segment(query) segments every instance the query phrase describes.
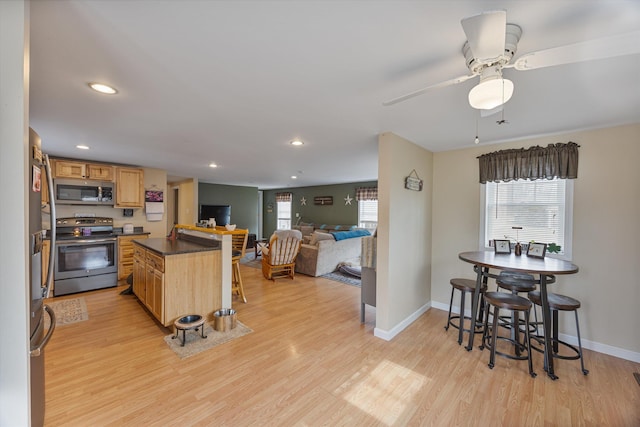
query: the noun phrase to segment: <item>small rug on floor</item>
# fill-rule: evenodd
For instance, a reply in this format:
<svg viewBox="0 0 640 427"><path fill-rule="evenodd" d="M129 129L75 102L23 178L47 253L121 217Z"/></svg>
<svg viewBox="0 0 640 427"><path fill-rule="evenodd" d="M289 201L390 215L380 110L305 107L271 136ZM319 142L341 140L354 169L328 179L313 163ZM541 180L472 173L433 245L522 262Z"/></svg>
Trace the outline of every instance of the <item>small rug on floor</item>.
<svg viewBox="0 0 640 427"><path fill-rule="evenodd" d="M225 343L253 332L250 328L238 321L237 320L236 327L226 332L221 332L214 330L210 324L205 323L204 335L208 338L202 338L200 330L187 330L186 335L185 346L181 347L182 339L182 331L178 338L172 339L176 334L171 334L163 337L168 346L177 354L180 359L184 359L197 354L203 351L208 350L218 345Z"/></svg>
<svg viewBox="0 0 640 427"><path fill-rule="evenodd" d="M341 282L350 285L354 286L361 287L361 280L358 278L341 272L337 270L336 271L326 274L321 277L326 279Z"/></svg>
<svg viewBox="0 0 640 427"><path fill-rule="evenodd" d="M241 258L240 261L241 264L252 268L261 269L262 267L262 258L259 256L256 260L253 250L245 255L245 257Z"/></svg>
<svg viewBox="0 0 640 427"><path fill-rule="evenodd" d="M58 326L75 323L88 320L89 318L85 301L83 297L78 297L78 298L59 300L53 300L45 304L54 310L56 321L56 326ZM47 322L49 317L45 315Z"/></svg>

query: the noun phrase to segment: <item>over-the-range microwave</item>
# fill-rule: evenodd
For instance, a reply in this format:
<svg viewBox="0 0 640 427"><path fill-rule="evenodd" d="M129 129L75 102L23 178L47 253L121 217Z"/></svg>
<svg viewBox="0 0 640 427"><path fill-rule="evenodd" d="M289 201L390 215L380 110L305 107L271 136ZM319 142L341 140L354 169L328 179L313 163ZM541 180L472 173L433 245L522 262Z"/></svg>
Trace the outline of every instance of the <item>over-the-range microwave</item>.
<svg viewBox="0 0 640 427"><path fill-rule="evenodd" d="M54 179L54 192L56 204L101 205L114 205L115 201L115 182L91 180L73 179Z"/></svg>

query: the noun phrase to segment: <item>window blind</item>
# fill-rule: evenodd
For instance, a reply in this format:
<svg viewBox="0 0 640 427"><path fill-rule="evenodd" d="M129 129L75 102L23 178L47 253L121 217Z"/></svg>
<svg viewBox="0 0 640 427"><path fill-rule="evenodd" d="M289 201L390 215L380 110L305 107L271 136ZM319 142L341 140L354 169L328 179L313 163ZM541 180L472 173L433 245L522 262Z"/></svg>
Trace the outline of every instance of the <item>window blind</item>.
<svg viewBox="0 0 640 427"><path fill-rule="evenodd" d="M513 242L517 240L524 244L533 241L544 243L556 243L564 249L565 245L565 201L566 181L561 179L537 180L533 181L523 180L504 182L487 182L486 189L485 236L487 240L508 238ZM511 227L523 227L519 231Z"/></svg>

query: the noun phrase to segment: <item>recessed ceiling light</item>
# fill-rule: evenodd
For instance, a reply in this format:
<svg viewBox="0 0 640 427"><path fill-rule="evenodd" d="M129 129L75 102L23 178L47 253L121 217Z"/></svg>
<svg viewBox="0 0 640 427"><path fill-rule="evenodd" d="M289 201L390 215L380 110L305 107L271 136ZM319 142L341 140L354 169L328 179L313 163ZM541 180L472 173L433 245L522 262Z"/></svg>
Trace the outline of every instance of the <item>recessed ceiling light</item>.
<svg viewBox="0 0 640 427"><path fill-rule="evenodd" d="M104 84L93 82L88 84L90 88L91 88L96 91L105 94L116 94L117 90L114 88L110 86Z"/></svg>
<svg viewBox="0 0 640 427"><path fill-rule="evenodd" d="M88 150L90 147L86 145L76 145L76 148L84 150Z"/></svg>
<svg viewBox="0 0 640 427"><path fill-rule="evenodd" d="M297 139L296 139L292 141L291 140L290 144L296 146L300 146L304 144L301 140Z"/></svg>
<svg viewBox="0 0 640 427"><path fill-rule="evenodd" d="M292 174L291 179L297 179L297 176L293 175Z"/></svg>
<svg viewBox="0 0 640 427"><path fill-rule="evenodd" d="M210 163L209 166L211 168L217 168L217 164L215 163Z"/></svg>

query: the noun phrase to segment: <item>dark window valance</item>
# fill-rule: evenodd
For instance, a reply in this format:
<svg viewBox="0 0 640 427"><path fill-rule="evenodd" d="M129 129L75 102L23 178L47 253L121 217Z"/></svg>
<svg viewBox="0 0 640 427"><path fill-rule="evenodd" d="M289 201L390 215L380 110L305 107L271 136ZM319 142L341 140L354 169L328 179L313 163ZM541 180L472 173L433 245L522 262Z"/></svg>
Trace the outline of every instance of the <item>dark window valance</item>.
<svg viewBox="0 0 640 427"><path fill-rule="evenodd" d="M360 188L356 188L356 199L357 201L364 200L378 200L378 188L376 187L358 187Z"/></svg>
<svg viewBox="0 0 640 427"><path fill-rule="evenodd" d="M291 202L292 200L292 193L288 192L278 192L280 193L276 193L275 198L276 196L276 202Z"/></svg>
<svg viewBox="0 0 640 427"><path fill-rule="evenodd" d="M578 165L578 151L579 145L573 142L563 143L550 144L546 147L534 146L529 148L501 150L479 156L479 183L525 179L531 180L560 178L565 179L577 179Z"/></svg>

